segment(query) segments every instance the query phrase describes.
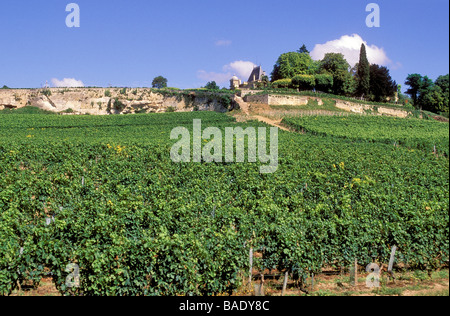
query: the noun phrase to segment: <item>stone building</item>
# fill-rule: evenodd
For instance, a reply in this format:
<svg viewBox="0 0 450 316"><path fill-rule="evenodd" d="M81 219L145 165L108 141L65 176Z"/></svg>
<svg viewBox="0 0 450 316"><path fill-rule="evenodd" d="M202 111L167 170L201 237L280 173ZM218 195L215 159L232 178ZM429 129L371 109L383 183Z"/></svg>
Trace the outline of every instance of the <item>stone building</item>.
<svg viewBox="0 0 450 316"><path fill-rule="evenodd" d="M234 90L242 88L248 88L246 89L256 88L258 84L262 82L263 81L263 77L267 74L263 71L261 66L255 66L252 72L249 77L248 81L242 83L240 79L238 77L234 76L231 78L230 83L230 90Z"/></svg>
<svg viewBox="0 0 450 316"><path fill-rule="evenodd" d="M233 76L230 81L230 89L233 90L239 89L239 88L241 85L241 81L237 76Z"/></svg>

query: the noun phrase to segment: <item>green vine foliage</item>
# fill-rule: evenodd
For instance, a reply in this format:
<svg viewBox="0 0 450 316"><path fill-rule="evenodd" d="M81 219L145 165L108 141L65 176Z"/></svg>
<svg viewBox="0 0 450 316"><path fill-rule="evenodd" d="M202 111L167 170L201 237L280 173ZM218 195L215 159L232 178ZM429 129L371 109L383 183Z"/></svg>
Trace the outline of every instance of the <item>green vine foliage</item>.
<svg viewBox="0 0 450 316"><path fill-rule="evenodd" d="M141 114L130 116L75 116L5 115L0 120L0 275L0 294L9 295L19 284L32 283L37 286L44 275L50 275L62 295L207 295L230 294L240 287L248 272L250 247L262 255L255 258L255 268L289 270L299 279L330 266L345 267L357 259L361 266L373 262L388 262L393 244L400 248L396 260L409 267L428 270L439 268L449 260L449 232L448 201L449 170L448 157L434 154L420 147L395 146L379 141L363 141L331 135L279 133L279 168L275 174L259 174L259 163L172 163L169 150L175 141L169 139L173 127L184 126L191 131L193 119L201 119L204 127L267 127L258 122L238 123L230 116L212 112ZM299 123L312 130L326 124L337 133L340 121L322 123L312 120ZM69 264L79 266L79 285L71 286ZM418 121L405 121L419 129L423 128ZM440 129L433 125L428 132Z"/></svg>

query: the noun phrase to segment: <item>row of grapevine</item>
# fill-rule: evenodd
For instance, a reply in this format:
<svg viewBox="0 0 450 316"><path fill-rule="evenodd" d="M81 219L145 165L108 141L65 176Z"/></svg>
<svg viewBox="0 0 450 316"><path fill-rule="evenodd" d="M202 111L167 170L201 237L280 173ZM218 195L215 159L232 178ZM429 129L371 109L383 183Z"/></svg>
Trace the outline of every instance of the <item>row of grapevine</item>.
<svg viewBox="0 0 450 316"><path fill-rule="evenodd" d="M355 141L375 142L379 142L387 144L401 145L409 148L430 151L438 151L448 157L449 151L449 127L448 123L410 118L404 119L389 117L366 116L353 115L339 118L327 116L289 117L284 119L283 123L296 130L310 133L315 135L326 136L348 139Z"/></svg>
<svg viewBox="0 0 450 316"><path fill-rule="evenodd" d="M269 175L259 174L259 163L173 163L170 159L170 130L179 125L191 128L192 119L201 115L205 126L225 127L237 124L224 114L182 114L138 116L134 124L131 117L117 117L105 126L90 117L45 124L41 117L21 117L16 136L0 140L0 294L9 294L20 284L31 282L38 284L43 275L51 275L61 294L86 295L201 295L230 294L241 286L249 268L248 255L250 247L263 255L255 260L255 266L260 269L288 270L301 277L329 266L347 266L356 259L362 263L387 262L393 245L400 249L396 260L413 268L433 270L448 262L448 190L449 180L448 158L379 143L369 143L280 132L278 172ZM74 287L70 277L79 274L79 283ZM22 137L32 131L34 138ZM107 127L109 134L98 133Z"/></svg>

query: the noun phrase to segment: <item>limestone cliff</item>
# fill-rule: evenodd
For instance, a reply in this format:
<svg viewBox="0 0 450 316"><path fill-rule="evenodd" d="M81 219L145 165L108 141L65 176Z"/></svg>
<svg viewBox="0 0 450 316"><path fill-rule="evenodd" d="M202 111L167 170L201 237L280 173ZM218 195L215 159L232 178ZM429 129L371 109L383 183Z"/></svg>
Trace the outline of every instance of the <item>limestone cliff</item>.
<svg viewBox="0 0 450 316"><path fill-rule="evenodd" d="M48 89L0 89L0 110L7 108L13 109L28 106L34 106L46 110L56 112L71 112L77 114L105 115L112 114L153 113L172 111L181 111L208 110L222 112L228 111L227 105L222 102L220 98L216 98L213 96L208 96L204 93L200 94L193 92L186 94L186 92L168 91L159 91L155 89L143 88L134 89L130 88L52 88Z"/></svg>

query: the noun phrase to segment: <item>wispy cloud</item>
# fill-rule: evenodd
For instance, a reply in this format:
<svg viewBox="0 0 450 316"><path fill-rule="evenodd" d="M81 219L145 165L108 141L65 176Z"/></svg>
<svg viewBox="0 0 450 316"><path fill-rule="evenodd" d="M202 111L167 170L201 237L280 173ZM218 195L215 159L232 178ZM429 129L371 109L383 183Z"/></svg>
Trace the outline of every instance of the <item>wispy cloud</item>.
<svg viewBox="0 0 450 316"><path fill-rule="evenodd" d="M238 76L242 81L246 81L250 75L256 65L252 62L248 61L243 61L235 61L223 66L222 72L208 72L204 70L199 70L197 73L197 77L202 80L207 81L214 81L219 84L223 84L228 82L231 78L234 75Z"/></svg>
<svg viewBox="0 0 450 316"><path fill-rule="evenodd" d="M227 71L233 75L235 75L242 79L244 81L246 81L249 77L252 72L254 67L257 65L252 62L239 60L241 61L235 61L229 64L224 66L222 70Z"/></svg>
<svg viewBox="0 0 450 316"><path fill-rule="evenodd" d="M230 80L232 75L228 73L227 73L207 72L203 70L199 70L197 73L197 77L202 80L210 82L210 81L214 81L219 84L221 84L225 83L229 80Z"/></svg>
<svg viewBox="0 0 450 316"><path fill-rule="evenodd" d="M52 85L57 88L62 87L84 87L84 83L82 81L74 79L75 78L64 78L63 80L59 80L55 78L53 78L52 80L51 78Z"/></svg>
<svg viewBox="0 0 450 316"><path fill-rule="evenodd" d="M215 46L222 47L230 46L232 43L232 41L230 40L225 40L221 39L223 40L218 40L215 42Z"/></svg>
<svg viewBox="0 0 450 316"><path fill-rule="evenodd" d="M370 45L357 34L345 35L338 39L327 42L324 44L317 44L311 53L311 57L316 60L322 60L326 53L342 53L352 67L359 62L361 44L365 43L369 63L386 66L392 63L383 48L378 47L375 45Z"/></svg>

